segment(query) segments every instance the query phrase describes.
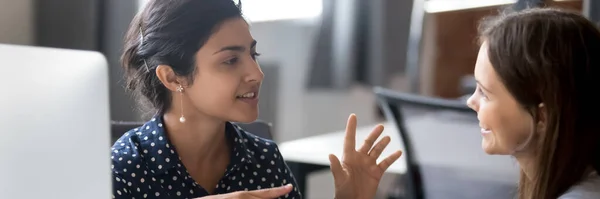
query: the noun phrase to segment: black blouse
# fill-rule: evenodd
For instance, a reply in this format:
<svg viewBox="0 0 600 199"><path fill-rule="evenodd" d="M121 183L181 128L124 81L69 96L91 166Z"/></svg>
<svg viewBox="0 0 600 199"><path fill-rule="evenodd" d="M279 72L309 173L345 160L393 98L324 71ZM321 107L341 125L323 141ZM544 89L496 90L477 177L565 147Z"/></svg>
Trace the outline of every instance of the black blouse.
<svg viewBox="0 0 600 199"><path fill-rule="evenodd" d="M156 117L142 126L126 132L120 139L116 141L112 149L113 198L124 199L141 198L196 198L209 195L206 190L194 181L181 161L174 146L168 141L161 117ZM254 190L279 186L292 183L295 187L290 193L280 198L298 199L302 198L292 174L282 158L277 146L273 141L261 138L245 131L233 124L227 123L225 132L233 148L230 163L225 174L217 185L214 194L220 194L246 190Z"/></svg>

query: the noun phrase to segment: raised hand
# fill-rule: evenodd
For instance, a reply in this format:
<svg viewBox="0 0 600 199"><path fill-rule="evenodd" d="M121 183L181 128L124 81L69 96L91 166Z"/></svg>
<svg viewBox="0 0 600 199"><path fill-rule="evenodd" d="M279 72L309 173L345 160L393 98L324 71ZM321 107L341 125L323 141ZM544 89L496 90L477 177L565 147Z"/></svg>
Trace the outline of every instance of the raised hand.
<svg viewBox="0 0 600 199"><path fill-rule="evenodd" d="M265 189L249 191L242 191L234 192L226 194L222 194L209 196L198 198L196 199L272 199L280 197L290 192L293 188L291 184L287 184L289 185L278 187Z"/></svg>
<svg viewBox="0 0 600 199"><path fill-rule="evenodd" d="M344 150L341 163L335 155L331 154L329 156L330 162L335 184L335 199L373 199L375 195L382 176L389 166L401 156L402 152L397 151L387 157L378 164L377 160L386 146L390 143L390 137L386 136L374 145L374 143L383 131L384 126L380 125L376 126L371 133L366 139L360 149L356 150L355 143L357 119L355 115L351 113L346 128L346 134L344 144Z"/></svg>

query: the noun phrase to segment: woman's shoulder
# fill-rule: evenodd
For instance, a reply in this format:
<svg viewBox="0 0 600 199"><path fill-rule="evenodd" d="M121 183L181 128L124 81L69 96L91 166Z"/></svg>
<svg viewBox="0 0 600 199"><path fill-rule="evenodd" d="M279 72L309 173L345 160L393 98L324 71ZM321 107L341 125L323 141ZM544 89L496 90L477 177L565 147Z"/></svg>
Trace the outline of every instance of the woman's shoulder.
<svg viewBox="0 0 600 199"><path fill-rule="evenodd" d="M247 131L237 125L234 125L238 133L238 137L234 139L234 142L237 142L247 149L250 153L255 158L260 161L269 161L274 159L277 160L281 159L281 155L279 149L277 145L274 141L267 138L261 137Z"/></svg>
<svg viewBox="0 0 600 199"><path fill-rule="evenodd" d="M268 150L266 151L267 153L269 149L273 149L273 150L277 149L277 147L276 143L272 140L268 138L262 137L252 132L249 132L238 125L234 125L239 133L239 137L248 148L254 151L255 150L261 151Z"/></svg>
<svg viewBox="0 0 600 199"><path fill-rule="evenodd" d="M599 173L593 173L583 181L576 185L570 188L566 193L559 197L559 199L596 199L600 198L600 175L597 174Z"/></svg>
<svg viewBox="0 0 600 199"><path fill-rule="evenodd" d="M124 170L128 169L129 166L134 166L138 164L141 158L138 151L139 142L138 135L135 134L138 132L133 129L123 134L113 145L111 149L111 161L112 163L111 168L114 173L120 173Z"/></svg>
<svg viewBox="0 0 600 199"><path fill-rule="evenodd" d="M151 155L151 151L148 149L164 145L164 143L160 143L167 140L162 137L161 123L153 123L154 120L146 123L141 126L131 129L126 132L115 142L111 148L111 161L112 163L111 168L115 174L125 173L129 170L140 169L141 166L145 165L143 161L143 154Z"/></svg>

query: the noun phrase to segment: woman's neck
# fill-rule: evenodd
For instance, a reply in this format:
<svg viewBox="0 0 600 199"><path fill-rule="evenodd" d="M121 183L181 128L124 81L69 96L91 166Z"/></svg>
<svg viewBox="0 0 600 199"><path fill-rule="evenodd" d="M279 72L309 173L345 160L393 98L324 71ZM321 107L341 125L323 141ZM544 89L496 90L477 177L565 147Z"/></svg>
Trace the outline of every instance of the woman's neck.
<svg viewBox="0 0 600 199"><path fill-rule="evenodd" d="M535 156L531 154L525 153L521 153L519 154L515 154L514 156L519 164L519 166L528 179L532 179L536 169L535 166L534 158Z"/></svg>
<svg viewBox="0 0 600 199"><path fill-rule="evenodd" d="M202 164L209 160L223 155L223 153L228 153L228 145L225 132L225 121L219 121L208 117L196 115L185 115L186 120L183 124L179 120L181 115L178 113L168 112L163 115L163 119L167 130L167 135L172 143L176 148L181 159L193 164L198 165Z"/></svg>

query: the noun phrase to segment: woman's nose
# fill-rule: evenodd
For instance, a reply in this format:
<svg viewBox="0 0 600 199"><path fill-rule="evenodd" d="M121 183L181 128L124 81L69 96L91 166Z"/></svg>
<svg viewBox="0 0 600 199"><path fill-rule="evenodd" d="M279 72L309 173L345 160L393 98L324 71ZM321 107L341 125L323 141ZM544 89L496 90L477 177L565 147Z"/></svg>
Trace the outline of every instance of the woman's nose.
<svg viewBox="0 0 600 199"><path fill-rule="evenodd" d="M247 77L247 81L252 82L259 81L257 82L262 82L262 81L264 78L264 74L261 69L258 63L255 62L252 67L249 67L249 73Z"/></svg>
<svg viewBox="0 0 600 199"><path fill-rule="evenodd" d="M466 101L466 105L470 108L477 112L478 110L477 100L475 99L476 97L474 94L470 96Z"/></svg>

